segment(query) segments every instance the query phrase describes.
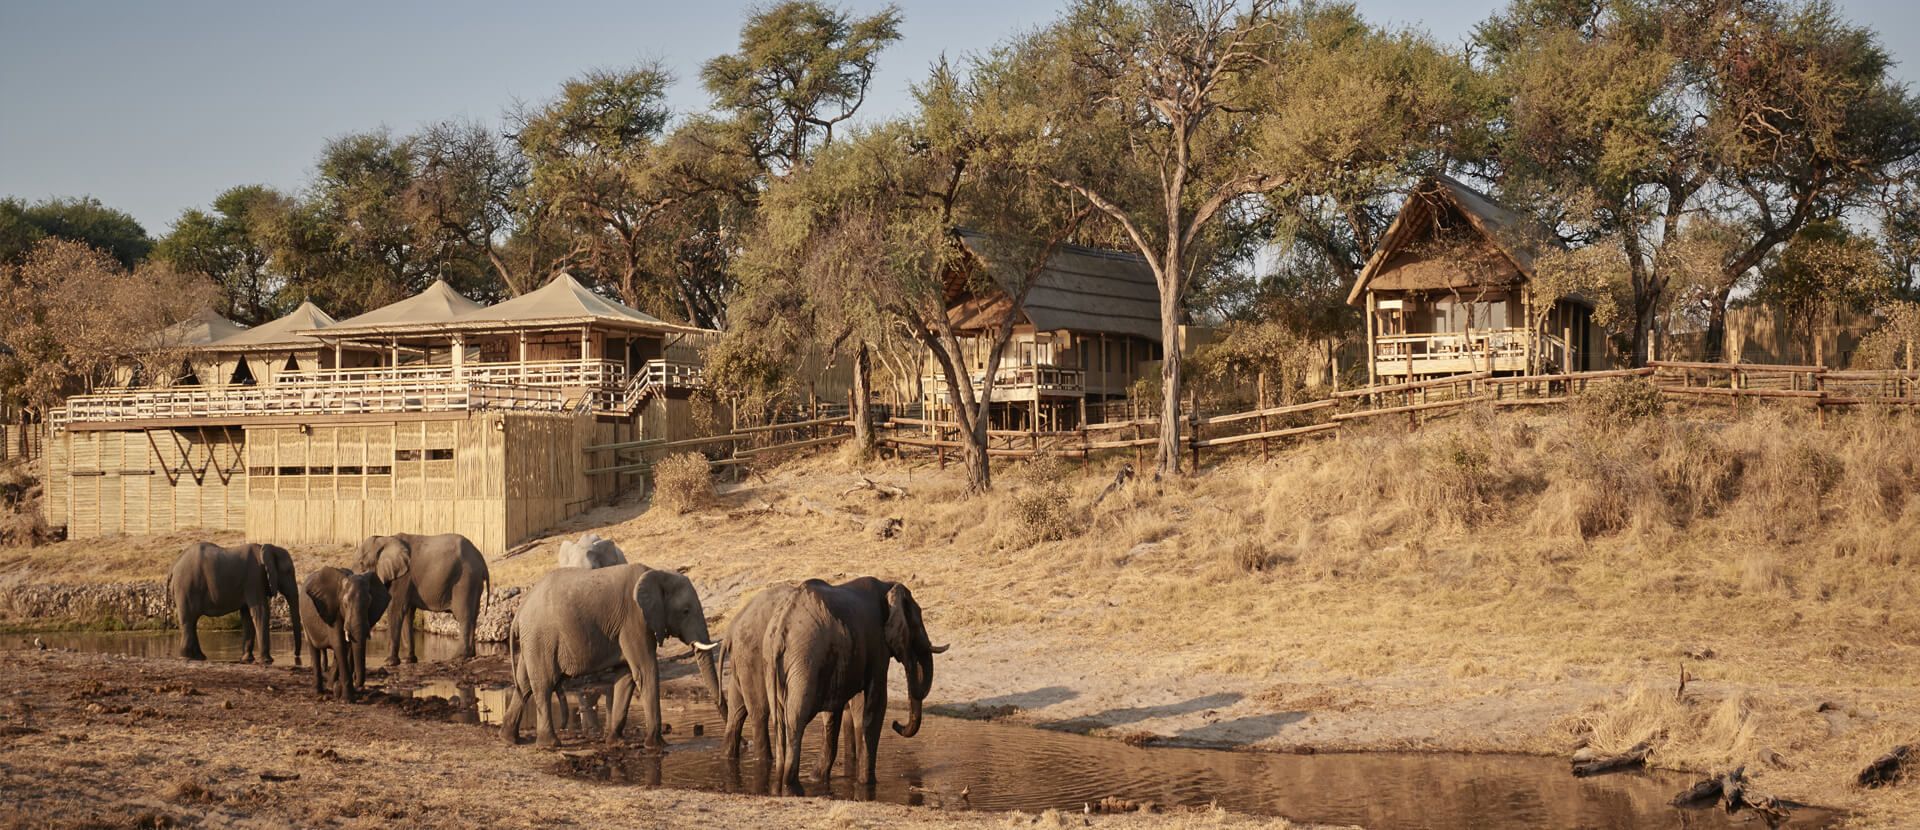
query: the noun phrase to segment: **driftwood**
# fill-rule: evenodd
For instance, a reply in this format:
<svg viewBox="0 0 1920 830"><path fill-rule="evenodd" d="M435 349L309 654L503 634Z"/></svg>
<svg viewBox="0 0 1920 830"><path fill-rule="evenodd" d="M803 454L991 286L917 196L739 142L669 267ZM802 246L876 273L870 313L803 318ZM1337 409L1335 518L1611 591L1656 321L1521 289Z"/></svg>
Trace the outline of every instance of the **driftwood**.
<svg viewBox="0 0 1920 830"><path fill-rule="evenodd" d="M843 497L862 490L872 490L876 492L883 498L904 498L908 496L908 492L904 488L875 481L865 476L858 476L861 483L844 491L839 495Z"/></svg>
<svg viewBox="0 0 1920 830"><path fill-rule="evenodd" d="M1652 750L1652 741L1643 741L1623 753L1611 756L1598 756L1585 760L1577 759L1572 766L1572 774L1577 777L1586 777L1631 768L1642 767Z"/></svg>
<svg viewBox="0 0 1920 830"><path fill-rule="evenodd" d="M1803 805L1796 802L1760 793L1752 789L1745 775L1745 767L1741 766L1721 775L1706 778L1674 797L1670 803L1676 807L1704 807L1717 803L1724 812L1729 814L1748 809L1761 816L1771 826L1776 826L1788 818L1792 809Z"/></svg>
<svg viewBox="0 0 1920 830"><path fill-rule="evenodd" d="M502 560L514 558L523 554L531 550L547 539L546 535L521 544L509 550L502 556Z"/></svg>
<svg viewBox="0 0 1920 830"><path fill-rule="evenodd" d="M1123 464L1116 474L1113 481L1104 489L1088 508L1090 512L1097 507L1111 494L1125 486L1135 475L1131 462Z"/></svg>
<svg viewBox="0 0 1920 830"><path fill-rule="evenodd" d="M1876 788L1898 783L1906 777L1908 766L1912 764L1916 756L1920 756L1920 743L1897 746L1871 763L1857 775L1856 782L1859 786L1866 788Z"/></svg>
<svg viewBox="0 0 1920 830"><path fill-rule="evenodd" d="M751 516L768 514L775 512L773 506L770 502L762 501L755 505L751 505L730 511L726 514L729 519L739 519Z"/></svg>

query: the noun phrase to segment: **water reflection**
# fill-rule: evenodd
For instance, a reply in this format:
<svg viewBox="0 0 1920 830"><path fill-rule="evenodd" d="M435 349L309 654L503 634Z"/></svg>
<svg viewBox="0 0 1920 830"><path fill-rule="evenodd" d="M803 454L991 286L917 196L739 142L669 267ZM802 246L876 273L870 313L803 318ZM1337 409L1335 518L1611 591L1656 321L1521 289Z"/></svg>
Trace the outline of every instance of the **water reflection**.
<svg viewBox="0 0 1920 830"><path fill-rule="evenodd" d="M36 637L49 647L148 658L177 658L181 637L179 630L158 630L103 632L95 631L0 635L0 648L10 649L29 648ZM211 662L237 662L242 654L242 633L237 629L211 629L203 622L199 633L202 650ZM421 661L430 662L457 659L460 655L460 643L457 638L427 634L416 629L413 636L416 653ZM291 664L294 641L291 631L272 631L274 661ZM370 667L384 663L388 647L387 632L378 628L369 639L368 660ZM502 643L477 643L477 651L483 655L503 652ZM305 644L300 644L302 662L306 660Z"/></svg>
<svg viewBox="0 0 1920 830"><path fill-rule="evenodd" d="M818 719L808 733L802 768L805 794L953 809L1077 811L1110 797L1165 806L1217 805L1234 812L1281 816L1303 822L1362 825L1371 828L1742 828L1764 826L1745 815L1729 817L1714 810L1676 810L1667 801L1692 781L1684 774L1662 773L1573 778L1559 759L1505 755L1383 753L1296 755L1176 748L1143 748L1058 731L928 716L916 739L883 735L876 783L858 786L842 766L829 781L811 780L825 725ZM557 773L616 784L762 794L770 792L769 767L753 746L738 764L728 762L719 750L724 728L706 697L662 701L669 744L664 752L646 752L632 739L608 750L601 743L611 696L605 685L570 689L561 753L528 753ZM0 647L21 648L38 636L51 646L151 657L172 657L178 645L177 631L17 635L0 636ZM415 696L449 699L452 720L497 725L505 707L505 688L436 682L410 691ZM206 631L201 640L211 660L238 659L238 631ZM451 659L459 648L454 638L421 636L421 660ZM1830 813L1801 809L1788 827L1824 827L1836 821ZM276 654L287 655L290 635L276 631ZM642 733L636 710L629 735Z"/></svg>

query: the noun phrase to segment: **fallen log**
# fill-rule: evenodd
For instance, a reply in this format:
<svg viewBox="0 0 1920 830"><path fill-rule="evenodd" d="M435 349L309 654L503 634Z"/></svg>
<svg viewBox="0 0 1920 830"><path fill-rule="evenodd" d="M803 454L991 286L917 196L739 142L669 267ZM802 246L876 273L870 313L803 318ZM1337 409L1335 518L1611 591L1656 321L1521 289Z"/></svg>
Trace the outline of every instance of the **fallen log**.
<svg viewBox="0 0 1920 830"><path fill-rule="evenodd" d="M1123 464L1116 474L1113 481L1100 493L1088 508L1089 513L1096 508L1110 495L1125 486L1135 475L1133 465L1129 462Z"/></svg>
<svg viewBox="0 0 1920 830"><path fill-rule="evenodd" d="M842 492L841 497L863 490L872 490L880 494L881 498L905 498L908 494L904 488L875 481L867 476L858 476L860 483Z"/></svg>
<svg viewBox="0 0 1920 830"><path fill-rule="evenodd" d="M1864 788L1877 788L1898 783L1906 777L1907 769L1916 755L1920 755L1920 745L1910 744L1897 746L1871 763L1857 775L1855 783Z"/></svg>
<svg viewBox="0 0 1920 830"><path fill-rule="evenodd" d="M1750 810L1762 816L1773 826L1788 818L1792 809L1804 805L1753 791L1745 775L1745 767L1741 766L1718 776L1711 776L1698 782L1672 799L1670 803L1674 808L1705 807L1717 803L1724 812L1732 814L1741 810Z"/></svg>
<svg viewBox="0 0 1920 830"><path fill-rule="evenodd" d="M1652 741L1642 741L1623 753L1611 756L1596 757L1591 760L1577 761L1572 765L1572 772L1575 777L1586 777L1643 766L1652 751Z"/></svg>

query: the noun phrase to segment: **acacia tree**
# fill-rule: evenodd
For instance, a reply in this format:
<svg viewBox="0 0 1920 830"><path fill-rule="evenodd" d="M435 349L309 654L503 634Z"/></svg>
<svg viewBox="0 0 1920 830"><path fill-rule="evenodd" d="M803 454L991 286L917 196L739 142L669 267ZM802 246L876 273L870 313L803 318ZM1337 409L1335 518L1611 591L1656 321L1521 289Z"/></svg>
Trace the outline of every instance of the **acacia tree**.
<svg viewBox="0 0 1920 830"><path fill-rule="evenodd" d="M1618 245L1625 253L1631 300L1631 361L1643 365L1672 288L1691 260L1668 250L1694 216L1707 213L1738 232L1723 248L1715 277L1701 294L1709 348L1718 349L1728 297L1741 281L1808 222L1844 212L1894 162L1912 154L1920 141L1920 121L1912 98L1888 76L1889 59L1869 30L1843 22L1827 3L1771 0L1732 4L1701 0L1674 3L1651 0L1520 0L1479 28L1477 36L1502 101L1496 113L1503 192L1511 199L1528 201L1573 241Z"/></svg>
<svg viewBox="0 0 1920 830"><path fill-rule="evenodd" d="M166 236L157 241L152 256L171 265L175 270L208 274L220 285L221 297L216 308L221 314L252 326L273 319L281 308L276 298L282 283L270 270L271 253L265 243L264 226L274 215L286 209L287 197L261 185L244 185L228 189L217 196L208 211L189 209L183 212Z"/></svg>
<svg viewBox="0 0 1920 830"><path fill-rule="evenodd" d="M812 164L773 184L762 200L764 224L755 261L793 264L789 270L815 310L835 309L829 326L894 328L923 346L941 368L960 432L961 459L973 491L992 487L986 447L990 387L976 394L961 337L947 311L958 292L1003 292L1017 309L1052 254L1077 232L1092 208L1014 161L1021 139L989 90L963 80L942 64L916 93L920 105L914 119L856 133L822 149ZM1017 319L1009 312L984 334L985 378L993 377ZM962 246L955 231L964 227L981 233L969 249Z"/></svg>
<svg viewBox="0 0 1920 830"><path fill-rule="evenodd" d="M1821 327L1837 310L1868 310L1891 296L1892 282L1886 263L1870 240L1856 236L1838 221L1825 221L1808 224L1763 267L1753 297L1780 310L1807 340L1806 358L1817 365L1826 359L1822 349Z"/></svg>
<svg viewBox="0 0 1920 830"><path fill-rule="evenodd" d="M1025 102L1013 111L1029 121L1024 159L1052 184L1087 201L1121 230L1120 235L1147 260L1158 283L1163 350L1159 471L1171 474L1180 470L1181 369L1180 330L1195 277L1207 270L1215 220L1243 198L1280 188L1290 182L1254 151L1252 139L1263 127L1262 91L1256 77L1272 64L1270 50L1278 35L1277 0L1174 2L1170 0L1081 0L1053 25L1004 49L988 68L997 83Z"/></svg>

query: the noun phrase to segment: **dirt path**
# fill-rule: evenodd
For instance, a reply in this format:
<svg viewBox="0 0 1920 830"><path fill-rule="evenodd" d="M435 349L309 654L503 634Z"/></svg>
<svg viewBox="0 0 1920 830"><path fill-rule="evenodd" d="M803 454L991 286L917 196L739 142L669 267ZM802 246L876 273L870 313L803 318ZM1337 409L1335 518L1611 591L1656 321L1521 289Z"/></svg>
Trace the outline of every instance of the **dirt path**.
<svg viewBox="0 0 1920 830"><path fill-rule="evenodd" d="M459 724L449 707L392 702L352 705L317 700L305 686L311 675L290 668L155 660L48 651L0 653L0 827L507 827L560 826L724 827L931 827L1084 826L1125 828L1288 827L1288 823L1211 813L1127 816L1036 816L955 812L887 805L603 786L547 774L551 753L498 744L495 731ZM430 668L411 670L415 681L435 674Z"/></svg>

